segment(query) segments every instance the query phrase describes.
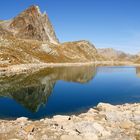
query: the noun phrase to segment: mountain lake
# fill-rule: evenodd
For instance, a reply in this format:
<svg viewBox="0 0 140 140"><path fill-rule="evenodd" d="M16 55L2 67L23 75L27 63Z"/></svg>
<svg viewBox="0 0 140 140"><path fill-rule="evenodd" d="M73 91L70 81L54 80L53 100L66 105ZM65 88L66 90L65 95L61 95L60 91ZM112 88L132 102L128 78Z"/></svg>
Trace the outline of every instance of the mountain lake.
<svg viewBox="0 0 140 140"><path fill-rule="evenodd" d="M133 103L140 102L140 68L131 66L97 66L99 67L91 66L80 66L76 67L69 67L47 68L31 74L27 74L13 75L9 76L3 75L0 76L0 119L4 118L11 119L24 116L32 119L39 119L47 116L50 117L54 115L63 115L81 113L79 112L85 111L101 102L115 104Z"/></svg>

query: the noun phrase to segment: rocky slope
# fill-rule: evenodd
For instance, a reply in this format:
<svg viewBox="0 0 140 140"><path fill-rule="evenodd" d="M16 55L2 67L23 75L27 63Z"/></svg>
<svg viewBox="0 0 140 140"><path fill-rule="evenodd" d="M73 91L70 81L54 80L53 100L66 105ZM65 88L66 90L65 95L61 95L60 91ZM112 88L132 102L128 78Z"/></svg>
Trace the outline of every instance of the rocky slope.
<svg viewBox="0 0 140 140"><path fill-rule="evenodd" d="M4 38L4 42L1 41L2 46L1 44L0 57L0 66L3 67L11 65L22 64L26 64L33 63L37 64L44 63L58 63L71 62L69 63L78 62L84 62L95 61L95 59L97 55L96 50L94 47L90 46L89 42L85 41L81 41L70 43L72 45L68 45L69 43L60 44L56 45L51 43L44 43L37 41L22 40L18 39L10 40L11 39L5 40Z"/></svg>
<svg viewBox="0 0 140 140"><path fill-rule="evenodd" d="M132 55L122 52L124 51L120 51L110 48L101 48L103 49L99 49L97 50L99 55L103 57L105 60L114 61L126 61L135 62L135 59L138 57L136 55Z"/></svg>
<svg viewBox="0 0 140 140"><path fill-rule="evenodd" d="M6 121L8 120L0 120L0 139L3 140L13 139L14 140L22 140L26 139L31 140L140 140L140 104L127 104L114 106L109 104L100 103L97 107L91 108L87 113L83 113L76 116L77 115L67 116L55 116L52 118L45 118L40 120L34 121L29 120L26 118L19 118L16 120Z"/></svg>
<svg viewBox="0 0 140 140"><path fill-rule="evenodd" d="M87 41L81 41L71 42L60 44L55 34L55 32L51 24L47 15L46 14L42 14L39 9L38 6L31 6L20 14L14 18L10 20L0 22L0 67L6 67L10 65L37 63L35 64L44 63L48 63L53 62L51 63L76 62L84 62L95 61L95 59L99 58L100 60L100 56L98 56L96 48L92 44Z"/></svg>
<svg viewBox="0 0 140 140"><path fill-rule="evenodd" d="M14 18L6 21L0 20L0 67L6 67L11 65L28 64L54 63L70 63L97 62L101 62L106 61L107 63L113 61L117 62L117 64L120 62L125 62L127 61L133 63L139 63L139 57L134 55L130 55L123 52L108 48L109 49L96 49L94 45L89 42L84 40L71 42L61 43L58 40L52 25L46 13L42 14L40 11L38 6L32 6L27 9Z"/></svg>

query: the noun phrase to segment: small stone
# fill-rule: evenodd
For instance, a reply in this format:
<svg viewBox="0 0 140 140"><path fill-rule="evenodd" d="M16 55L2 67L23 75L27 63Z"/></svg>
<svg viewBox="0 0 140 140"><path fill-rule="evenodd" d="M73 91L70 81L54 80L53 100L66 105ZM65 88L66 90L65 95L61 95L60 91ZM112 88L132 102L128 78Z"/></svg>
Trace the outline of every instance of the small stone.
<svg viewBox="0 0 140 140"><path fill-rule="evenodd" d="M84 133L86 134L82 134L83 140L98 140L98 136L94 134L90 133Z"/></svg>
<svg viewBox="0 0 140 140"><path fill-rule="evenodd" d="M40 122L43 122L44 120L45 119L41 119Z"/></svg>
<svg viewBox="0 0 140 140"><path fill-rule="evenodd" d="M129 121L123 121L125 122L121 122L119 126L124 129L128 129L134 127L135 124L133 122Z"/></svg>
<svg viewBox="0 0 140 140"><path fill-rule="evenodd" d="M90 108L87 113L93 114L98 113L98 110L96 110L92 108Z"/></svg>
<svg viewBox="0 0 140 140"><path fill-rule="evenodd" d="M34 136L29 134L28 136L28 140L35 140Z"/></svg>
<svg viewBox="0 0 140 140"><path fill-rule="evenodd" d="M140 110L137 110L135 111L134 112L135 115L140 115Z"/></svg>
<svg viewBox="0 0 140 140"><path fill-rule="evenodd" d="M20 140L15 138L14 138L12 139L8 139L11 140Z"/></svg>
<svg viewBox="0 0 140 140"><path fill-rule="evenodd" d="M81 136L73 135L74 136L70 135L62 135L60 138L60 140L85 140L83 139L82 138Z"/></svg>
<svg viewBox="0 0 140 140"><path fill-rule="evenodd" d="M140 125L136 125L135 128L139 130L140 130Z"/></svg>
<svg viewBox="0 0 140 140"><path fill-rule="evenodd" d="M58 116L54 116L53 119L55 121L59 123L63 122L68 121L70 117L69 116L65 116L57 115Z"/></svg>
<svg viewBox="0 0 140 140"><path fill-rule="evenodd" d="M100 103L97 105L97 109L100 111L107 111L105 110L109 111L113 111L116 110L116 106L111 105L111 104L104 103Z"/></svg>
<svg viewBox="0 0 140 140"><path fill-rule="evenodd" d="M19 117L21 118L17 118L16 121L19 122L24 122L28 120L28 118L24 117Z"/></svg>
<svg viewBox="0 0 140 140"><path fill-rule="evenodd" d="M42 140L48 140L48 136L47 135L43 135L41 139Z"/></svg>
<svg viewBox="0 0 140 140"><path fill-rule="evenodd" d="M24 128L24 129L27 133L32 132L34 131L35 127L34 125L29 125L25 127Z"/></svg>
<svg viewBox="0 0 140 140"><path fill-rule="evenodd" d="M53 120L46 118L42 121L45 123L49 123Z"/></svg>

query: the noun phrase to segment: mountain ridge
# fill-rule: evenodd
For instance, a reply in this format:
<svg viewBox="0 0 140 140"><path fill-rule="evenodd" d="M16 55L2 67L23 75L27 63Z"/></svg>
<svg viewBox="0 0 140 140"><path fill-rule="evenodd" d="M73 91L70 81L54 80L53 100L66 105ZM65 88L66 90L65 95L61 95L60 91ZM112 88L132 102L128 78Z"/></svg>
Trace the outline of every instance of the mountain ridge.
<svg viewBox="0 0 140 140"><path fill-rule="evenodd" d="M95 46L90 43L89 42L84 40L64 43L60 43L57 38L55 32L51 23L47 15L48 14L42 14L40 11L38 6L31 6L22 12L14 18L10 20L1 22L0 25L0 45L1 49L0 54L0 67L6 67L12 65L22 64L41 63L62 63L69 62L73 63L80 62L84 62L95 61L95 57L97 53Z"/></svg>
<svg viewBox="0 0 140 140"><path fill-rule="evenodd" d="M98 48L97 50L98 54L104 57L104 59L116 61L116 60L123 61L125 60L130 61L135 61L133 60L137 58L137 55L134 55L126 53L122 51L111 48Z"/></svg>
<svg viewBox="0 0 140 140"><path fill-rule="evenodd" d="M53 27L51 23L47 14L46 13L42 14L38 6L33 5L22 12L12 19L5 21L1 20L0 25L0 67L7 67L12 65L29 64L52 63L77 63L94 62L92 63L99 61L110 61L113 59L107 57L101 53L98 49L96 49L94 45L88 41L85 40L77 41L60 43L56 35ZM126 57L122 57L120 60L118 55L115 60L114 58L113 60L130 61L130 57L129 58L126 54ZM125 54L124 52L123 55Z"/></svg>

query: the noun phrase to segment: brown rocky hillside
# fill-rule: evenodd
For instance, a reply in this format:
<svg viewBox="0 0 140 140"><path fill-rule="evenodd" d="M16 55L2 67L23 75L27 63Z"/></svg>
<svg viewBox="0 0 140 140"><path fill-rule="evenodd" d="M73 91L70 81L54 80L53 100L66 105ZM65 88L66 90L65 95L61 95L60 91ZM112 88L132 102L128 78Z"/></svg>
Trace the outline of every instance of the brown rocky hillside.
<svg viewBox="0 0 140 140"><path fill-rule="evenodd" d="M38 6L32 6L27 9L18 15L14 18L6 21L2 20L0 20L0 67L6 67L11 65L24 64L31 64L50 63L65 63L65 62L69 63L84 62L107 61L124 61L137 62L139 61L139 57L134 55L130 55L120 51L115 50L110 48L104 49L99 49L97 50L94 45L89 42L84 40L80 41L68 42L64 43L60 43L56 36L54 29L49 19L47 14L42 14Z"/></svg>
<svg viewBox="0 0 140 140"><path fill-rule="evenodd" d="M38 6L31 6L13 19L6 21L0 21L0 67L5 67L11 65L19 64L38 63L46 62L45 63L74 62L85 62L94 61L103 58L98 56L96 48L92 44L87 41L80 41L63 43L59 43L52 25L47 15L46 14L42 14L39 9Z"/></svg>

